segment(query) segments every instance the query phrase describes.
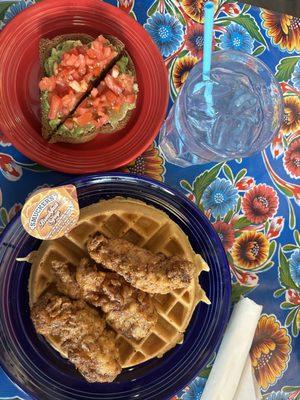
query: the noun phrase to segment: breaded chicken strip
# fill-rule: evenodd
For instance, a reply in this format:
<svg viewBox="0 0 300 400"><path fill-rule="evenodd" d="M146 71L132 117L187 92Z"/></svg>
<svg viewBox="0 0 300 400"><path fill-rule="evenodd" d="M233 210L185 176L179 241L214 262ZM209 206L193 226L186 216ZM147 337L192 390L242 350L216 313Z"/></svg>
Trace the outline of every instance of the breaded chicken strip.
<svg viewBox="0 0 300 400"><path fill-rule="evenodd" d="M125 336L139 340L147 336L151 329L157 321L157 314L152 299L149 294L143 292L131 286L119 275L113 272L107 272L99 270L99 268L91 259L83 258L77 268L69 264L57 261L53 261L52 268L57 284L59 290L73 298L82 299L95 306L100 307L106 315L106 320L116 331L121 333Z"/></svg>
<svg viewBox="0 0 300 400"><path fill-rule="evenodd" d="M48 292L37 301L32 308L31 313L31 317L37 332L45 336L46 340L51 336L55 337L60 344L61 350L66 354L68 359L73 363L81 374L90 382L112 382L121 371L121 367L118 360L118 350L115 344L115 336L114 332L106 328L104 318L100 316L97 310L93 309L84 302L79 300L72 300L65 296L53 294Z"/></svg>
<svg viewBox="0 0 300 400"><path fill-rule="evenodd" d="M93 260L114 271L123 276L125 280L135 287L145 292L152 293L159 293L164 294L180 288L184 288L189 286L193 278L195 271L195 267L193 263L179 256L174 256L168 257L162 254L155 254L145 249L139 247L123 239L110 239L99 233L97 233L89 239L87 246L89 254Z"/></svg>

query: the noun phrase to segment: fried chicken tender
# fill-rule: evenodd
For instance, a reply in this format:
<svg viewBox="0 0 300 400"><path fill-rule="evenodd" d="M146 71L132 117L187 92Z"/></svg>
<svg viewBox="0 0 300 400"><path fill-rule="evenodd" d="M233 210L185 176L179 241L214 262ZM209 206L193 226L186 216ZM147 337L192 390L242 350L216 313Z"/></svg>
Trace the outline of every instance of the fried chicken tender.
<svg viewBox="0 0 300 400"><path fill-rule="evenodd" d="M39 299L33 306L31 312L31 317L37 332L45 336L46 340L51 336L59 342L61 350L76 367L81 374L85 377L88 382L112 382L121 371L121 367L118 360L118 350L115 343L115 336L114 332L106 328L105 319L101 317L97 310L93 309L84 302L79 300L72 300L65 296L55 294L48 292Z"/></svg>
<svg viewBox="0 0 300 400"><path fill-rule="evenodd" d="M100 307L105 314L107 322L118 332L129 338L133 338L139 340L147 336L151 329L157 321L157 314L152 299L149 294L143 292L131 286L119 275L113 272L100 271L98 266L89 259L83 258L77 268L69 264L57 261L53 261L52 268L57 284L59 290L73 298L82 299L95 306Z"/></svg>
<svg viewBox="0 0 300 400"><path fill-rule="evenodd" d="M162 254L155 254L145 249L139 247L123 239L110 239L99 233L97 233L89 239L87 246L89 254L93 260L118 273L128 282L133 286L145 292L152 293L159 293L163 294L168 293L176 289L184 288L189 286L195 273L195 267L193 263L179 256L174 256L168 257Z"/></svg>

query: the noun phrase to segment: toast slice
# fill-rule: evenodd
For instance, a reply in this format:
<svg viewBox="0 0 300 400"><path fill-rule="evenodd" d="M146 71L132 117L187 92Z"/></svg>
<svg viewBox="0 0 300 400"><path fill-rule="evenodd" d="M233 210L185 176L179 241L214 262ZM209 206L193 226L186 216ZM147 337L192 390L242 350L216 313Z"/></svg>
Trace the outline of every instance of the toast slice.
<svg viewBox="0 0 300 400"><path fill-rule="evenodd" d="M76 93L76 97L71 104L69 112L61 117L54 120L49 120L49 113L50 109L49 98L49 92L46 90L41 90L42 129L42 136L48 140L60 124L69 116L84 97L90 92L93 87L93 84L97 84L117 60L120 56L124 48L124 44L116 38L110 35L101 35L109 41L109 45L113 50L113 58L102 68L97 76L93 76L89 81L85 90L81 93ZM42 66L43 76L51 79L51 76L55 75L55 69L61 61L64 53L84 45L88 45L93 42L94 38L86 34L75 33L73 34L60 35L52 39L42 39L40 42L40 46L39 50L41 66Z"/></svg>
<svg viewBox="0 0 300 400"><path fill-rule="evenodd" d="M93 140L98 134L109 134L114 133L124 128L128 122L136 105L138 89L134 64L128 53L124 51L122 56L97 87L92 90L89 96L82 101L71 116L58 128L57 132L51 135L50 143L61 142L76 144L83 143Z"/></svg>

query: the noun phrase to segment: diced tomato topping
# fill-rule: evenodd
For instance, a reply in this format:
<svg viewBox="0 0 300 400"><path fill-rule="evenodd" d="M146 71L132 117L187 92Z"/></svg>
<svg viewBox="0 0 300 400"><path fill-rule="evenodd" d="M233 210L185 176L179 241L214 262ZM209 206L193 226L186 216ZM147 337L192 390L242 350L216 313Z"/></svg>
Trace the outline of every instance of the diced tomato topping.
<svg viewBox="0 0 300 400"><path fill-rule="evenodd" d="M99 75L103 68L99 67L95 67L93 70L93 74L96 76L98 76Z"/></svg>
<svg viewBox="0 0 300 400"><path fill-rule="evenodd" d="M75 105L77 100L75 95L72 93L70 93L62 98L62 102L63 106L69 108L69 110L73 109L73 108Z"/></svg>
<svg viewBox="0 0 300 400"><path fill-rule="evenodd" d="M97 108L100 102L100 98L98 97L93 101L92 105L93 103L93 107Z"/></svg>
<svg viewBox="0 0 300 400"><path fill-rule="evenodd" d="M86 48L86 46L80 46L76 48L79 54L81 54L85 55L87 51Z"/></svg>
<svg viewBox="0 0 300 400"><path fill-rule="evenodd" d="M43 91L52 91L54 90L56 86L56 82L55 77L45 77L40 81L39 86L40 90Z"/></svg>
<svg viewBox="0 0 300 400"><path fill-rule="evenodd" d="M90 123L93 119L93 115L92 112L89 111L76 118L76 121L79 126L85 126Z"/></svg>
<svg viewBox="0 0 300 400"><path fill-rule="evenodd" d="M88 49L86 53L89 58L94 60L95 59L96 59L98 54L96 50L92 48Z"/></svg>
<svg viewBox="0 0 300 400"><path fill-rule="evenodd" d="M121 94L123 90L121 85L119 84L118 80L114 78L109 74L105 77L105 79L104 80L110 90L114 92L116 95L120 95Z"/></svg>
<svg viewBox="0 0 300 400"><path fill-rule="evenodd" d="M130 94L126 96L125 97L125 103L131 104L135 102L135 98L136 98L135 94Z"/></svg>
<svg viewBox="0 0 300 400"><path fill-rule="evenodd" d="M103 47L103 43L102 43L97 40L96 40L91 44L91 48L97 51L97 52L102 51Z"/></svg>
<svg viewBox="0 0 300 400"><path fill-rule="evenodd" d="M59 113L60 117L66 115L73 109L83 93L87 90L89 85L92 80L99 76L101 72L118 53L113 48L106 39L101 35L93 41L90 46L84 45L71 49L63 54L61 62L55 66L55 74L50 77L45 77L40 81L39 86L41 91L48 91L48 95L50 106L49 119L55 119ZM94 100L98 100L94 106L96 111L100 103L102 108L108 103L113 102L113 97L122 91L122 86L112 80L110 84L111 97L109 101L105 96L101 101L99 97L102 90L108 86L103 82L102 87L100 84L100 90L94 89L92 93L93 100L89 99L88 107L92 107ZM80 117L86 114L85 111ZM95 124L97 119L94 119Z"/></svg>
<svg viewBox="0 0 300 400"><path fill-rule="evenodd" d="M117 100L117 96L113 91L109 90L105 92L105 94L106 98L109 103L113 103Z"/></svg>
<svg viewBox="0 0 300 400"><path fill-rule="evenodd" d="M84 61L86 61L86 65L89 67L90 67L94 66L97 61L94 59L90 58L86 56L86 60Z"/></svg>
<svg viewBox="0 0 300 400"><path fill-rule="evenodd" d="M62 102L60 97L56 95L53 95L51 100L49 113L48 116L50 120L53 120L57 118L60 107Z"/></svg>
<svg viewBox="0 0 300 400"><path fill-rule="evenodd" d="M72 119L68 118L64 123L64 124L67 128L71 130L72 129L74 124L73 123Z"/></svg>
<svg viewBox="0 0 300 400"><path fill-rule="evenodd" d="M103 44L107 44L108 42L108 41L103 35L99 35L95 40L96 41Z"/></svg>
<svg viewBox="0 0 300 400"><path fill-rule="evenodd" d="M103 58L106 58L110 56L112 52L112 50L110 46L106 46L104 49Z"/></svg>
<svg viewBox="0 0 300 400"><path fill-rule="evenodd" d="M75 47L75 48L70 49L68 52L68 54L73 54L77 56L79 53L78 48Z"/></svg>
<svg viewBox="0 0 300 400"><path fill-rule="evenodd" d="M95 98L98 94L98 92L97 88L93 88L91 92L91 97Z"/></svg>
<svg viewBox="0 0 300 400"><path fill-rule="evenodd" d="M104 125L109 121L109 117L106 115L97 119L97 125L95 126L100 127Z"/></svg>
<svg viewBox="0 0 300 400"><path fill-rule="evenodd" d="M69 88L67 84L65 82L61 81L57 81L56 84L55 88L55 92L56 92L58 96L62 97L68 94L69 92Z"/></svg>
<svg viewBox="0 0 300 400"><path fill-rule="evenodd" d="M79 116L83 115L88 112L89 112L89 109L84 107L81 107L77 109L76 112L76 117L77 115Z"/></svg>
<svg viewBox="0 0 300 400"><path fill-rule="evenodd" d="M74 71L72 74L73 80L80 81L81 79L81 77L78 71Z"/></svg>

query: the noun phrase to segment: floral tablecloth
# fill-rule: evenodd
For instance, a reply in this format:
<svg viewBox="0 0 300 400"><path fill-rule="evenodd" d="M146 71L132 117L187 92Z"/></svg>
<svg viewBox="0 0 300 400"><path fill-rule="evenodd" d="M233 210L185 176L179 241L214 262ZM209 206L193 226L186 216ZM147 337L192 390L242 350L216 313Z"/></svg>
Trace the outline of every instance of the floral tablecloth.
<svg viewBox="0 0 300 400"><path fill-rule="evenodd" d="M215 49L235 49L256 55L267 64L280 81L284 95L285 115L282 128L269 147L260 154L249 158L218 164L210 164L183 169L166 163L155 142L143 155L122 170L146 175L181 189L191 201L195 202L210 219L221 238L227 253L232 275L232 302L237 301L241 295L248 296L264 306L251 351L251 358L256 377L262 389L264 400L300 400L300 234L298 230L300 217L300 52L300 19L237 3L230 0L215 0L215 27L214 43ZM202 57L203 39L203 0L117 0L111 2L139 21L150 34L160 49L169 72L170 88L170 105L177 95L193 65ZM0 134L0 203L0 229L2 230L19 209L27 196L38 187L56 184L65 180L69 176L47 170L25 158ZM36 2L32 0L0 1L0 29L18 13ZM211 366L199 372L199 376L172 399L199 400ZM30 399L17 389L0 369L0 395L2 399Z"/></svg>

